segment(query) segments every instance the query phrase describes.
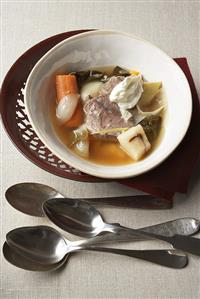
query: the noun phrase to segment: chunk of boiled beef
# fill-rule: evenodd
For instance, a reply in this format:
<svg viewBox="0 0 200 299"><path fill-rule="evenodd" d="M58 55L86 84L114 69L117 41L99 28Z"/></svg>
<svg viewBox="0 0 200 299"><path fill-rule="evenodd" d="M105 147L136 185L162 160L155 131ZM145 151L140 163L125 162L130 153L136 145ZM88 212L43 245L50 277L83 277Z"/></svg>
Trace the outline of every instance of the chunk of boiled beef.
<svg viewBox="0 0 200 299"><path fill-rule="evenodd" d="M111 129L116 128L124 128L133 126L133 122L130 118L127 122L122 117L120 110L117 104L109 100L109 96L107 95L100 95L98 96L93 98L87 101L85 105L84 104L85 119L88 130L92 133L98 132L99 131ZM107 136L115 136L118 134L114 133L108 133Z"/></svg>

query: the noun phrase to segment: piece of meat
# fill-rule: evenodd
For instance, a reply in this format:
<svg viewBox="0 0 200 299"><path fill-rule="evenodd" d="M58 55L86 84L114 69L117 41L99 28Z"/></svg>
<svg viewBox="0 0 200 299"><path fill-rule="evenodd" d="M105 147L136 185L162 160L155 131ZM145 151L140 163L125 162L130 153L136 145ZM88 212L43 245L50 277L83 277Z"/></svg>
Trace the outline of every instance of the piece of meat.
<svg viewBox="0 0 200 299"><path fill-rule="evenodd" d="M103 95L105 96L100 95L100 96L92 98L93 99L88 100L84 106L85 118L86 123L88 130L92 133L108 129L116 128L120 128L131 127L133 124L132 120L125 121L122 117L121 113L117 104L109 100L109 96L107 95ZM116 136L119 134L114 133L110 133L106 135Z"/></svg>
<svg viewBox="0 0 200 299"><path fill-rule="evenodd" d="M114 87L119 83L124 80L125 77L123 76L113 76L105 83L104 84L99 93L99 95L103 96L108 95L110 95L111 92Z"/></svg>
<svg viewBox="0 0 200 299"><path fill-rule="evenodd" d="M85 118L86 124L88 129L91 133L95 133L99 131L117 128L124 128L133 126L133 121L134 120L130 119L126 122L122 117L119 107L116 103L110 101L109 96L113 88L124 79L124 76L112 76L103 86L100 91L98 96L94 97L86 102L84 106ZM94 135L102 138L116 138L120 132L116 133L117 132L112 132L102 135Z"/></svg>

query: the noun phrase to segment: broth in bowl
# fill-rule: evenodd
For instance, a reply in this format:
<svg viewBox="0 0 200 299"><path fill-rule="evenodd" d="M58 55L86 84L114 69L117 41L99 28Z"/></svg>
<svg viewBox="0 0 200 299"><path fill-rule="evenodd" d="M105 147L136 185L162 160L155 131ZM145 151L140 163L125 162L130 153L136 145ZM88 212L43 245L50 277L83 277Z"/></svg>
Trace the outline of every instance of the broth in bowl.
<svg viewBox="0 0 200 299"><path fill-rule="evenodd" d="M158 144L162 136L163 126L163 121L166 108L166 104L164 100L162 82L147 82L139 71L126 70L118 66L94 68L89 70L58 75L56 77L56 86L57 98L51 110L51 118L53 126L58 136L65 145L75 154L94 163L105 165L124 165L139 161L152 153Z"/></svg>

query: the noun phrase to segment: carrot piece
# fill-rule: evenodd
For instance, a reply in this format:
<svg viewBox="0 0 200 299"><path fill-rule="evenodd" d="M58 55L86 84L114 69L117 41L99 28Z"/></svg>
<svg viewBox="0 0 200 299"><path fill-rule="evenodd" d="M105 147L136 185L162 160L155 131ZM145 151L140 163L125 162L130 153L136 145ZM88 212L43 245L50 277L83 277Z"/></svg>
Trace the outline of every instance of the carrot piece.
<svg viewBox="0 0 200 299"><path fill-rule="evenodd" d="M74 75L57 75L56 78L56 85L57 99L58 103L62 98L68 94L76 94L78 93L78 89L77 85L76 76Z"/></svg>
<svg viewBox="0 0 200 299"><path fill-rule="evenodd" d="M83 122L83 111L81 102L79 102L73 115L71 119L65 123L66 126L70 128L72 128L80 126Z"/></svg>
<svg viewBox="0 0 200 299"><path fill-rule="evenodd" d="M77 94L78 92L78 88L77 84L76 77L75 75L69 75L57 75L56 78L56 86L57 98L57 102L58 102L65 96L69 94ZM64 125L71 128L76 127L77 127L83 123L83 111L82 106L80 100L79 102L74 113L69 121L67 121Z"/></svg>

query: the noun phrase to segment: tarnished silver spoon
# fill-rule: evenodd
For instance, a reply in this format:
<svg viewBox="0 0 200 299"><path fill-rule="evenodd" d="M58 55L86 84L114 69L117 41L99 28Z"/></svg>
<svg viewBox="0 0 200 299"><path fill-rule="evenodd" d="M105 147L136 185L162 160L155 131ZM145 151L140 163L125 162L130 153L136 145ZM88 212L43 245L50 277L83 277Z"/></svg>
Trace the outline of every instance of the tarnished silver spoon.
<svg viewBox="0 0 200 299"><path fill-rule="evenodd" d="M38 264L46 264L46 265L59 263L64 259L65 255L77 251L84 250L88 250L113 253L141 259L164 266L175 268L182 268L186 266L188 261L187 256L183 252L175 250L129 250L112 248L98 247L94 245L91 245L90 241L86 240L71 242L65 239L59 232L52 228L47 226L38 226L34 227L23 227L15 229L9 232L6 237L6 240L10 247L27 259L37 263Z"/></svg>
<svg viewBox="0 0 200 299"><path fill-rule="evenodd" d="M13 265L19 268L30 271L54 271L63 266L67 260L70 254L65 255L65 256L61 261L57 263L43 264L31 260L24 256L19 253L21 252L14 247L11 247L6 241L3 246L3 254L6 260ZM108 233L108 234L92 238L87 241L88 245L95 245L103 243L104 243L113 239L110 237L114 235L112 233ZM119 238L116 240L119 241ZM123 236L122 239L123 241Z"/></svg>
<svg viewBox="0 0 200 299"><path fill-rule="evenodd" d="M16 209L28 215L41 217L45 216L42 209L42 206L45 201L51 198L60 198L64 197L63 195L53 188L42 184L36 183L19 183L8 188L5 194L7 201ZM170 201L164 201L149 195L132 195L134 196L115 197L93 198L84 199L95 205L106 205L122 207L126 206L134 208L141 208L141 201L143 204L143 206L151 208L164 209L171 208L171 204Z"/></svg>
<svg viewBox="0 0 200 299"><path fill-rule="evenodd" d="M45 212L52 221L60 227L64 227L68 231L74 234L86 237L93 237L106 232L111 232L114 234L122 233L127 237L127 241L132 235L134 236L147 238L156 239L164 241L170 243L174 248L182 250L186 252L200 256L200 239L194 238L189 236L181 235L176 234L172 236L165 236L160 234L128 228L124 227L119 224L111 224L104 222L103 218L98 210L87 202L82 201L75 199L69 199L71 200L63 199L50 199L44 203L43 208Z"/></svg>
<svg viewBox="0 0 200 299"><path fill-rule="evenodd" d="M76 199L58 198L54 199L50 199L45 202L43 206L43 209L48 218L55 224L64 230L71 233L79 236L88 238L93 237L104 231L108 232L108 231L112 232L113 230L113 224L108 224L104 222L102 217L98 210L87 202ZM137 232L144 232L167 236L181 235L188 236L194 234L198 232L200 228L200 223L197 219L186 217L188 218L182 218L138 229ZM145 239L143 235L136 234L133 238L134 233L129 234L129 238ZM117 229L114 229L118 234L120 230L120 226L118 223ZM148 237L147 235L145 238L146 240Z"/></svg>

